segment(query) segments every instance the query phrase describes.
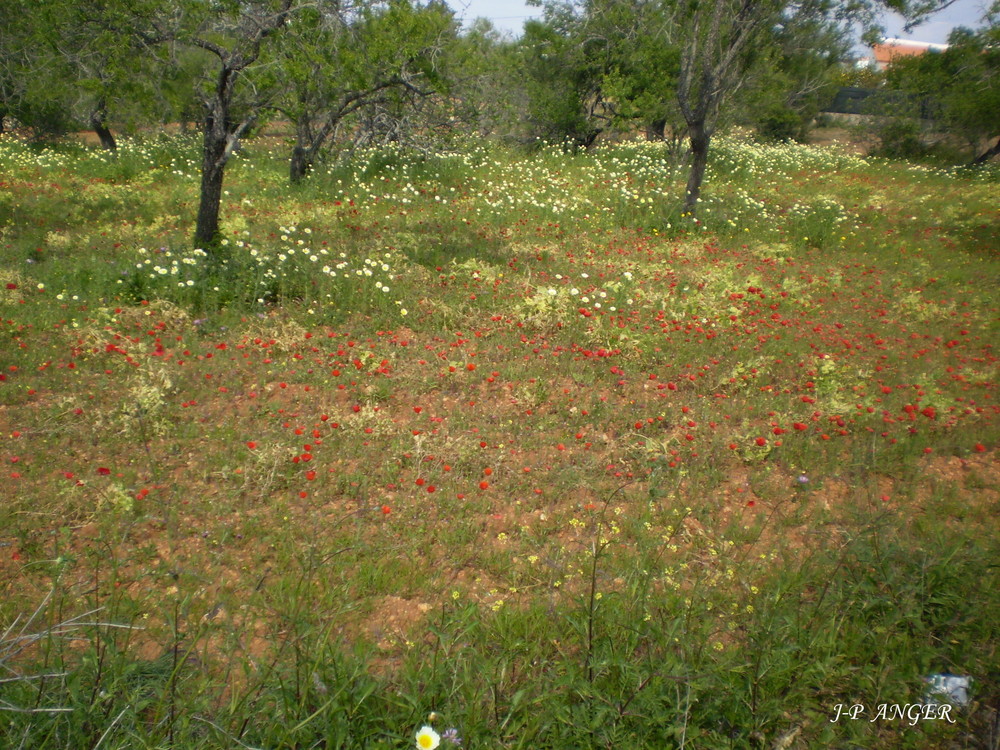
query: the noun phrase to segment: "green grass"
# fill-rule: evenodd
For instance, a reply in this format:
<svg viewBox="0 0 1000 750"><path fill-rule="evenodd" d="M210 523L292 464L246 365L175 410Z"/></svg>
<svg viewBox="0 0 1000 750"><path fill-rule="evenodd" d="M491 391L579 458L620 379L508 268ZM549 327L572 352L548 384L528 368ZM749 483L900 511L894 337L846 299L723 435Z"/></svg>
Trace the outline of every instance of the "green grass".
<svg viewBox="0 0 1000 750"><path fill-rule="evenodd" d="M228 171L223 216L227 243L212 256L191 249L196 144L184 139L123 143L117 161L83 148L36 149L7 137L0 142L0 478L11 491L0 512L0 746L37 748L411 747L421 725L456 729L466 748L994 747L998 662L996 322L1000 232L995 213L996 170L948 171L794 145L765 146L718 138L698 219L680 214L681 182L661 146L627 143L569 156L548 147L528 156L490 146L420 157L397 150L360 152L331 163L291 189L281 151L251 142ZM920 702L927 674L972 675L974 702L947 721L870 720L879 705ZM866 719L832 721L838 704L866 706Z"/></svg>

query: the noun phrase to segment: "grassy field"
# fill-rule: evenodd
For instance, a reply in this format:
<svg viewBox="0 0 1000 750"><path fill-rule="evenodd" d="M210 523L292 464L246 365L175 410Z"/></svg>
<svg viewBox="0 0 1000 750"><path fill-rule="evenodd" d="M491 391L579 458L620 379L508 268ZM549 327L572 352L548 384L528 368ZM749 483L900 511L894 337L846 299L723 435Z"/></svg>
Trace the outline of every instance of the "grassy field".
<svg viewBox="0 0 1000 750"><path fill-rule="evenodd" d="M997 381L1000 171L954 172L853 156L835 149L718 140L699 218L679 215L681 176L657 144L620 144L573 156L545 147L529 156L483 146L423 157L386 149L344 155L297 188L287 186L284 144L249 142L227 174L223 245L208 252L190 247L197 193L197 142L175 138L123 144L117 158L79 147L38 148L6 137L0 145L0 747L20 748L409 748L428 724L446 748L997 748L1000 741L1000 479ZM920 703L932 673L972 676L972 702L943 721L878 715L879 706ZM865 707L860 718L838 717L837 705Z"/></svg>

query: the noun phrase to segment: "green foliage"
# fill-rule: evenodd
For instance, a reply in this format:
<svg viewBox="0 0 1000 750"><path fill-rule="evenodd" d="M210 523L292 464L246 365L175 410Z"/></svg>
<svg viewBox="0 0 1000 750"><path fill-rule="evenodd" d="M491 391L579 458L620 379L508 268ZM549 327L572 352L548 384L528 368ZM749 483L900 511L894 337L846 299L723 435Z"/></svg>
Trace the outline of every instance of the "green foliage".
<svg viewBox="0 0 1000 750"><path fill-rule="evenodd" d="M527 21L521 41L522 61L526 76L527 109L525 113L530 134L548 142L565 143L573 147L590 146L604 126L597 118L604 117L603 101L598 74L598 64L581 41L566 34L555 24L569 19L551 19L547 21Z"/></svg>
<svg viewBox="0 0 1000 750"><path fill-rule="evenodd" d="M735 94L737 121L755 127L762 138L774 141L804 139L812 121L835 93L839 84L840 63L849 54L851 29L841 19L812 11L804 6L776 33L771 54L757 56L753 68L748 71L744 90Z"/></svg>
<svg viewBox="0 0 1000 750"><path fill-rule="evenodd" d="M334 133L352 114L377 108L392 112L396 124L404 112L414 108L414 101L446 86L440 59L447 57L446 48L454 39L456 30L453 14L442 4L415 5L407 0L399 0L384 6L371 3L346 12L335 4L304 8L286 30L280 50L280 74L286 86L279 109L296 129L296 149L308 170ZM365 125L365 118L357 115L351 120L354 127ZM293 181L302 178L293 168Z"/></svg>
<svg viewBox="0 0 1000 750"><path fill-rule="evenodd" d="M758 134L766 140L775 141L781 141L797 139L801 135L803 124L801 115L792 109L783 107L776 107L763 114L758 121Z"/></svg>
<svg viewBox="0 0 1000 750"><path fill-rule="evenodd" d="M31 129L36 136L45 138L61 135L78 124L68 102L72 94L70 85L74 72L69 60L51 49L51 39L44 38L44 25L37 22L36 8L27 8L28 4L14 0L0 22L0 111L14 122Z"/></svg>
<svg viewBox="0 0 1000 750"><path fill-rule="evenodd" d="M885 157L911 159L919 158L927 152L927 148L924 144L920 122L914 119L895 119L883 125L879 130L880 144L877 152Z"/></svg>
<svg viewBox="0 0 1000 750"><path fill-rule="evenodd" d="M885 84L885 74L873 67L842 64L835 69L832 75L832 82L839 86L873 89Z"/></svg>
<svg viewBox="0 0 1000 750"><path fill-rule="evenodd" d="M527 22L520 45L526 74L527 113L531 134L548 141L566 142L574 146L589 146L602 131L630 132L641 126L662 139L665 130L676 133L681 130L679 114L673 101L679 58L679 47L647 31L667 25L666 9L656 5L636 5L615 0L575 7L555 3L547 5L545 20Z"/></svg>
<svg viewBox="0 0 1000 750"><path fill-rule="evenodd" d="M887 85L896 90L906 93L920 102L922 117L932 120L936 128L960 137L973 149L978 148L983 139L1000 135L996 113L1000 110L1000 50L987 43L991 32L989 26L977 33L960 30L953 35L950 46L946 50L897 60L887 72Z"/></svg>
<svg viewBox="0 0 1000 750"><path fill-rule="evenodd" d="M477 19L459 35L446 62L451 86L452 115L463 131L510 141L519 135L521 113L524 103L524 84L518 43L502 35L485 19Z"/></svg>
<svg viewBox="0 0 1000 750"><path fill-rule="evenodd" d="M16 91L11 91L12 104L7 111L22 124L44 134L60 135L70 128L89 129L95 124L124 129L176 120L177 92L184 69L173 65L171 58L161 47L166 38L156 28L158 6L154 2L82 4L65 0L51 0L33 4L30 10L12 14L3 49L4 67L13 77Z"/></svg>

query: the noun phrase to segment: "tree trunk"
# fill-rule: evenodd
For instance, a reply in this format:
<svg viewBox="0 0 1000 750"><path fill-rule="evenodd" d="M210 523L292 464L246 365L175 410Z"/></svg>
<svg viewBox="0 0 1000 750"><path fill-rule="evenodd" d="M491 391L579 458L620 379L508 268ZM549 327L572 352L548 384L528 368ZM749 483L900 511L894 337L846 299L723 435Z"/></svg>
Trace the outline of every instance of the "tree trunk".
<svg viewBox="0 0 1000 750"><path fill-rule="evenodd" d="M106 107L102 100L90 115L90 123L92 128L100 140L101 145L105 150L116 151L117 147L117 143L106 122Z"/></svg>
<svg viewBox="0 0 1000 750"><path fill-rule="evenodd" d="M574 136L574 152L580 148L587 150L591 149L597 138L604 130L600 128L593 128L581 134Z"/></svg>
<svg viewBox="0 0 1000 750"><path fill-rule="evenodd" d="M975 158L971 163L973 165L983 164L991 158L999 154L1000 154L1000 140L999 138L996 144Z"/></svg>
<svg viewBox="0 0 1000 750"><path fill-rule="evenodd" d="M202 174L199 207L195 235L195 244L205 250L215 246L219 238L219 221L227 143L226 133L221 126L217 130L213 125L211 116L206 124L204 137Z"/></svg>
<svg viewBox="0 0 1000 750"><path fill-rule="evenodd" d="M684 211L694 216L695 214L707 163L710 135L702 122L689 126L689 135L691 155L691 165L687 184Z"/></svg>
<svg viewBox="0 0 1000 750"><path fill-rule="evenodd" d="M308 114L304 115L296 125L296 144L293 149L290 161L289 174L291 184L297 184L302 181L313 168L315 160L329 137L345 114L358 108L361 104L353 105L364 100L364 95L351 95L341 105L338 110L328 114L327 119L315 134Z"/></svg>
<svg viewBox="0 0 1000 750"><path fill-rule="evenodd" d="M263 106L263 101L258 101L248 106L244 119L238 125L232 119L232 105L237 81L242 72L257 63L264 39L286 24L294 0L281 0L279 10L265 19L257 19L240 11L241 27L249 28L251 24L245 22L252 20L252 30L241 32L235 42L236 52L214 41L197 37L192 39L193 44L217 56L220 65L213 94L205 101L203 128L203 158L199 206L194 237L197 246L210 253L218 253L220 236L220 212L224 172L229 156L239 147L239 141L251 128Z"/></svg>
<svg viewBox="0 0 1000 750"><path fill-rule="evenodd" d="M666 119L657 119L657 120L650 122L645 129L645 134L647 141L654 142L659 142L665 140Z"/></svg>
<svg viewBox="0 0 1000 750"><path fill-rule="evenodd" d="M311 170L313 166L314 154L313 149L297 144L293 149L290 164L289 176L292 184L299 184Z"/></svg>
<svg viewBox="0 0 1000 750"><path fill-rule="evenodd" d="M231 120L231 106L238 71L225 61L220 70L214 97L208 102L203 123L203 156L199 206L194 239L195 245L209 252L217 250L220 237L220 210L225 167L232 152L238 147L239 139L251 126L253 118L248 118L235 127Z"/></svg>

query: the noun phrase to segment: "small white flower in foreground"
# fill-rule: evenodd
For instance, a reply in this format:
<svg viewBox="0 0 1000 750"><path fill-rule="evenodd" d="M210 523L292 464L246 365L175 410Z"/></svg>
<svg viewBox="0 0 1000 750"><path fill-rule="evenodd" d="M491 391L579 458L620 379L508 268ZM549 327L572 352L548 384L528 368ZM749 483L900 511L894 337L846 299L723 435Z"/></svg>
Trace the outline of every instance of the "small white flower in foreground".
<svg viewBox="0 0 1000 750"><path fill-rule="evenodd" d="M416 733L416 747L420 750L434 750L440 745L440 736L431 726L424 726Z"/></svg>

